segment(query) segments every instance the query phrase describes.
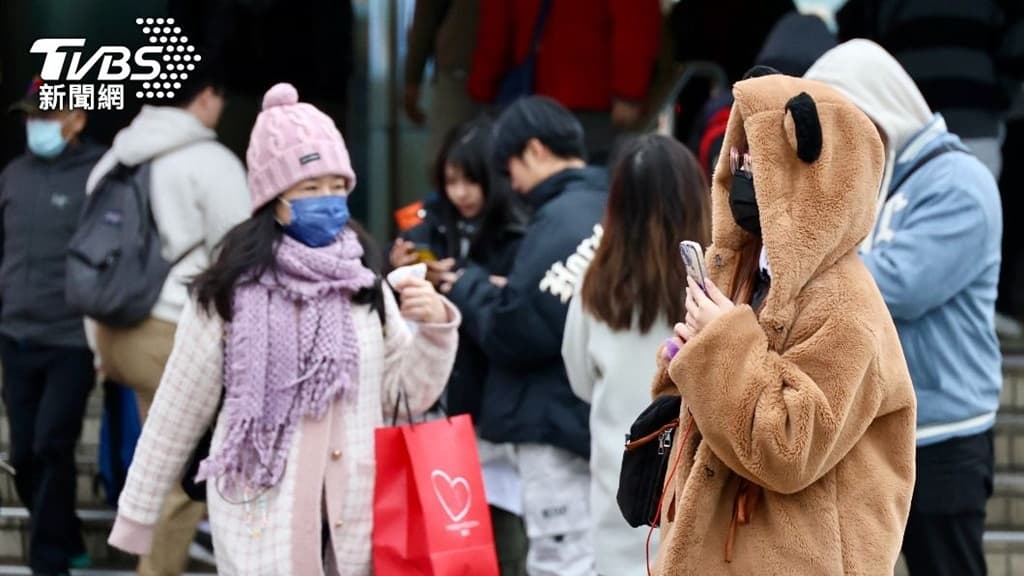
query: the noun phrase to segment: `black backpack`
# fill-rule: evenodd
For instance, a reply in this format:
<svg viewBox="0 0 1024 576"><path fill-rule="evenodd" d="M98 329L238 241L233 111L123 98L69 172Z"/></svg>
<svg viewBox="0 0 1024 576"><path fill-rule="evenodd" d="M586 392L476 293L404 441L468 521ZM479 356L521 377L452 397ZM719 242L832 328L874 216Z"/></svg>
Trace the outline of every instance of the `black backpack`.
<svg viewBox="0 0 1024 576"><path fill-rule="evenodd" d="M132 167L118 163L101 181L87 199L76 231L69 244L67 262L66 297L68 304L79 313L112 327L128 327L138 324L148 317L157 301L171 268L194 250L198 245L187 251L174 262L168 262L161 256L161 241L150 207L150 162Z"/></svg>

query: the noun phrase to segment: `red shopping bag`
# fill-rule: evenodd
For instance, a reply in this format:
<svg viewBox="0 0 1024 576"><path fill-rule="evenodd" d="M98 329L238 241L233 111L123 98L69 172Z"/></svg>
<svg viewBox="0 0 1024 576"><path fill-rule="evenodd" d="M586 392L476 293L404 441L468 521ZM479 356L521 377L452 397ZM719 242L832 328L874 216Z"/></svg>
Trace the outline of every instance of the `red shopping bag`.
<svg viewBox="0 0 1024 576"><path fill-rule="evenodd" d="M380 428L375 431L376 475L373 507L374 517L372 540L374 570L375 576L498 576L499 572L488 505L485 494L474 429L468 414L455 417L404 426Z"/></svg>

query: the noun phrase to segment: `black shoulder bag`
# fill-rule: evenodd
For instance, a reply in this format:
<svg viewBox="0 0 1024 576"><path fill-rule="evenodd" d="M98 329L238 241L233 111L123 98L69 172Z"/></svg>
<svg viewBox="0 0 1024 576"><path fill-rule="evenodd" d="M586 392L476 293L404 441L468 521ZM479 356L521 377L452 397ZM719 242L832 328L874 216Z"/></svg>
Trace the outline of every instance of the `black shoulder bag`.
<svg viewBox="0 0 1024 576"><path fill-rule="evenodd" d="M660 396L639 415L627 434L617 494L617 503L628 524L633 527L647 526L658 527L661 500L667 475L672 444L679 428L680 420L681 396Z"/></svg>

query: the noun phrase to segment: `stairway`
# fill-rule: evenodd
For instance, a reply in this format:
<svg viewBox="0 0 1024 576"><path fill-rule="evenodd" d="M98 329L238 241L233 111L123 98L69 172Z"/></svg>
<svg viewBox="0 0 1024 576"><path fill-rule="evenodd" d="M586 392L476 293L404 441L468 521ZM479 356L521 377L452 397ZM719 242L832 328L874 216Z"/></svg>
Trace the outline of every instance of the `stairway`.
<svg viewBox="0 0 1024 576"><path fill-rule="evenodd" d="M995 445L996 469L995 494L988 504L987 531L985 537L986 556L990 576L1024 575L1024 350L1006 352L1004 363L1004 385L996 428ZM133 574L134 558L109 547L105 542L113 520L113 512L94 491L93 482L97 467L97 454L103 390L98 385L90 399L78 452L78 499L87 549L93 560L93 569L73 571L76 576L91 576ZM0 471L0 575L29 574L24 565L27 549L27 513L17 498L10 478ZM7 452L9 432L4 409L0 402L0 455ZM215 572L210 564L195 559L189 569L191 574L209 574ZM907 573L901 562L896 571L896 576L902 576Z"/></svg>
<svg viewBox="0 0 1024 576"><path fill-rule="evenodd" d="M105 503L102 493L93 486L98 467L97 458L102 405L102 386L96 386L89 400L81 438L77 449L78 475L78 509L87 550L93 561L92 569L71 571L75 576L106 576L134 574L135 558L105 544L114 520L114 510ZM31 574L25 565L28 548L28 514L15 493L13 481L6 473L0 472L0 575ZM200 547L193 547L193 561L189 567L189 574L215 574L214 566L201 559L211 560ZM0 401L0 455L6 456L9 444L9 429L4 406Z"/></svg>
<svg viewBox="0 0 1024 576"><path fill-rule="evenodd" d="M1024 575L1024 350L1005 350L1004 355L1004 383L995 432L995 444L996 475L994 483L994 496L988 501L986 522L985 551L990 576ZM902 576L907 573L901 562L896 571L896 576Z"/></svg>

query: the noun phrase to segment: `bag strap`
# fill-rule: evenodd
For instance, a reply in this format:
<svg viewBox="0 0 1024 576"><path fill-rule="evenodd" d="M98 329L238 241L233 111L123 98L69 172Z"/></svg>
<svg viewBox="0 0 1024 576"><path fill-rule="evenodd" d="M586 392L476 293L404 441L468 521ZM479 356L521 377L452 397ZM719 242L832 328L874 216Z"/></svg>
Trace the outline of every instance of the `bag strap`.
<svg viewBox="0 0 1024 576"><path fill-rule="evenodd" d="M408 396L404 389L400 387L396 398L391 421L392 428L397 425L400 403L404 404L408 420L410 424L417 424L411 411ZM439 401L431 408L437 407L443 413L446 418L450 420L451 416L443 402ZM426 418L424 415L423 422L426 422Z"/></svg>
<svg viewBox="0 0 1024 576"><path fill-rule="evenodd" d="M391 422L392 427L396 426L398 420L400 403L403 399L409 423L414 423L413 417L409 403L408 395L403 388L399 388L395 402L395 406L393 412Z"/></svg>
<svg viewBox="0 0 1024 576"><path fill-rule="evenodd" d="M628 452L635 450L645 445L658 438L663 433L667 431L676 429L679 425L680 419L676 418L652 432L638 439L629 441L625 445L625 450Z"/></svg>
<svg viewBox="0 0 1024 576"><path fill-rule="evenodd" d="M934 159L947 153L959 151L959 152L970 153L967 149L959 145L950 142L946 142L930 151L916 160L913 165L904 172L899 179L892 184L886 196L887 202L893 195L905 182L911 175Z"/></svg>
<svg viewBox="0 0 1024 576"><path fill-rule="evenodd" d="M205 240L201 239L176 258L173 262L170 263L170 267L173 268L179 264L187 257L205 244Z"/></svg>
<svg viewBox="0 0 1024 576"><path fill-rule="evenodd" d="M530 48L527 58L535 56L538 52L540 43L552 5L552 0L542 0L538 12L531 37Z"/></svg>
<svg viewBox="0 0 1024 576"><path fill-rule="evenodd" d="M134 189L137 194L138 203L144 215L140 222L148 223L159 235L159 228L156 222L152 207L150 183L151 161L148 161L133 167L120 164L117 169L130 171L135 184ZM200 239L168 264L170 268L174 268L195 251L204 245L206 239ZM145 237L145 231L140 229L140 234Z"/></svg>
<svg viewBox="0 0 1024 576"><path fill-rule="evenodd" d="M650 560L650 547L652 538L655 528L660 522L661 511L667 494L672 485L674 478L693 428L694 424L694 418L688 408L687 413L689 421L686 428L681 442L676 442L675 445L678 446L678 452L663 486L661 495L659 499L657 510L653 519L646 539L645 548L645 557L648 576L653 576Z"/></svg>

